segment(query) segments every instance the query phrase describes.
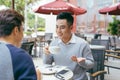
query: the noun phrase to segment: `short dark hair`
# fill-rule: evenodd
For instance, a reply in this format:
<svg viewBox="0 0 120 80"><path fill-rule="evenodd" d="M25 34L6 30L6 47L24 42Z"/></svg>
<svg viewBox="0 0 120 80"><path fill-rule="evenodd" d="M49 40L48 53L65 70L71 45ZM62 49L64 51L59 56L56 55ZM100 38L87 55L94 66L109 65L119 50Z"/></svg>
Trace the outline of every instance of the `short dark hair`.
<svg viewBox="0 0 120 80"><path fill-rule="evenodd" d="M24 23L24 17L16 11L11 9L6 9L8 10L0 10L0 37L6 36L10 35L13 29L17 26L19 31L20 31L20 27L22 24L23 21Z"/></svg>
<svg viewBox="0 0 120 80"><path fill-rule="evenodd" d="M74 19L71 13L69 12L62 12L58 14L56 19L58 20L59 19L66 19L68 23L69 26L73 25L73 21Z"/></svg>

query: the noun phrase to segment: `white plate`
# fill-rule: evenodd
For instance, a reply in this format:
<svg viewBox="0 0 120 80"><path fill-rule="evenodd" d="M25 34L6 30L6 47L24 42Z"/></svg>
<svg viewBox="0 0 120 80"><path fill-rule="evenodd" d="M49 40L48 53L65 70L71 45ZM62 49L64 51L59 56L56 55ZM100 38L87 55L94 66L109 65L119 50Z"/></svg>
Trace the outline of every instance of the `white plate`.
<svg viewBox="0 0 120 80"><path fill-rule="evenodd" d="M39 68L42 74L50 75L51 74L55 74L56 72L56 70L51 67L41 67L43 68Z"/></svg>
<svg viewBox="0 0 120 80"><path fill-rule="evenodd" d="M40 71L42 72L40 73L48 75L53 74L57 73L56 72L55 70L44 69Z"/></svg>
<svg viewBox="0 0 120 80"><path fill-rule="evenodd" d="M67 66L60 66L56 65L58 66L45 65L41 67L39 67L39 71L40 70L42 74L50 75L51 74L55 74L55 73L60 71L67 68L65 67Z"/></svg>

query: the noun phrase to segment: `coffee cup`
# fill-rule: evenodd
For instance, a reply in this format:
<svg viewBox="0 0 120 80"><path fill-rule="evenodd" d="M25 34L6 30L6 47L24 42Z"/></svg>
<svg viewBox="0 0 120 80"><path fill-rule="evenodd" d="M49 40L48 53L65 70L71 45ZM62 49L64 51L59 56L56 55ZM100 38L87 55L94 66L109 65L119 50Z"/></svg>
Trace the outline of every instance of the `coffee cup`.
<svg viewBox="0 0 120 80"><path fill-rule="evenodd" d="M59 52L60 51L60 47L58 46L49 46L49 49L50 53L54 54Z"/></svg>

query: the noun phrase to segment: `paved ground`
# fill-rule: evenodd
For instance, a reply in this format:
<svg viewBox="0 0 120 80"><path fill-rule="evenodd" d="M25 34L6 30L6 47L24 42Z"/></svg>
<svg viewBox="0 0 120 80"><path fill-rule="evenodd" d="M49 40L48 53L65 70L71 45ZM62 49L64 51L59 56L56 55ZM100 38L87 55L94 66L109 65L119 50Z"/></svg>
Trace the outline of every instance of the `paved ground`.
<svg viewBox="0 0 120 80"><path fill-rule="evenodd" d="M114 69L111 68L110 70L110 74L106 74L105 76L105 80L120 80L120 76L119 73L120 75L120 70Z"/></svg>
<svg viewBox="0 0 120 80"><path fill-rule="evenodd" d="M120 80L120 76L119 73L120 75L120 70L118 69L110 68L110 74L106 74L105 76L105 80ZM115 64L120 64L120 60L112 59L111 60L111 61L117 63ZM106 67L105 70L107 71ZM112 64L111 63L111 65L112 65Z"/></svg>

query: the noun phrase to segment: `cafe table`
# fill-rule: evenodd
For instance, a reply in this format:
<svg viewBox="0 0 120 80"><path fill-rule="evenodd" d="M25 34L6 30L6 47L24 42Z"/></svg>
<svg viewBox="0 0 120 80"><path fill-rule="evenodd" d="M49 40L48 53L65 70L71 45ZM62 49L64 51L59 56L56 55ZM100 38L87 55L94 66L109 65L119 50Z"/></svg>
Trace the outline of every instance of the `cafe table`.
<svg viewBox="0 0 120 80"><path fill-rule="evenodd" d="M43 66L39 66L38 68L41 72L42 76L41 74L42 80L72 80L73 74L73 72L65 66L53 65L55 66L49 65L41 65Z"/></svg>

